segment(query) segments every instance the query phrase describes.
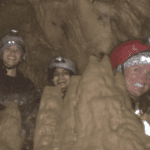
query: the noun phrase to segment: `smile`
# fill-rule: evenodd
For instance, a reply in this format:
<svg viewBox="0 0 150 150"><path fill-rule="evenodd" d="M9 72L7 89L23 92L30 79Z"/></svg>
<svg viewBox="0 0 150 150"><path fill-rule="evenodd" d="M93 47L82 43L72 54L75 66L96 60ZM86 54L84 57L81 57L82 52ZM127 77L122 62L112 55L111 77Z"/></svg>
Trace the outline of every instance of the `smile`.
<svg viewBox="0 0 150 150"><path fill-rule="evenodd" d="M67 82L60 82L57 84L65 84Z"/></svg>
<svg viewBox="0 0 150 150"><path fill-rule="evenodd" d="M13 60L15 60L15 57L8 57L8 59Z"/></svg>
<svg viewBox="0 0 150 150"><path fill-rule="evenodd" d="M143 88L142 87L144 86L138 83L135 83L135 86Z"/></svg>

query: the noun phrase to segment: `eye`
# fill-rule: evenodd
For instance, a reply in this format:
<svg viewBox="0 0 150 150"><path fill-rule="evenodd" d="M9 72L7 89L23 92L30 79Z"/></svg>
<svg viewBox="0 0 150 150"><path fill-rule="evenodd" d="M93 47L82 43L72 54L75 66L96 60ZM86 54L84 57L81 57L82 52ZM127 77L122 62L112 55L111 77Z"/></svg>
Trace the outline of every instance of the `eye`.
<svg viewBox="0 0 150 150"><path fill-rule="evenodd" d="M18 49L15 51L18 53L22 52Z"/></svg>
<svg viewBox="0 0 150 150"><path fill-rule="evenodd" d="M63 74L68 75L70 73L68 71L64 71Z"/></svg>
<svg viewBox="0 0 150 150"><path fill-rule="evenodd" d="M63 71L64 73L68 73L68 71Z"/></svg>
<svg viewBox="0 0 150 150"><path fill-rule="evenodd" d="M148 74L148 77L150 77L150 71L146 74Z"/></svg>
<svg viewBox="0 0 150 150"><path fill-rule="evenodd" d="M135 68L134 71L139 72L140 72L141 68Z"/></svg>
<svg viewBox="0 0 150 150"><path fill-rule="evenodd" d="M58 76L58 72L54 72L54 76Z"/></svg>

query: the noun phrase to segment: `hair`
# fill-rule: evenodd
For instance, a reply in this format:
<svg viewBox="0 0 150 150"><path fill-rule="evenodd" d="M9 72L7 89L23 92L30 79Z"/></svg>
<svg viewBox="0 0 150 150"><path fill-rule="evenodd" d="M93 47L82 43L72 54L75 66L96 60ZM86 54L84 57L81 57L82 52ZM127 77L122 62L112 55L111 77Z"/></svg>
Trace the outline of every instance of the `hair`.
<svg viewBox="0 0 150 150"><path fill-rule="evenodd" d="M48 81L50 84L50 85L54 86L54 83L52 82L54 71L55 73L56 67L55 67L51 69L49 68L47 69L48 75ZM68 70L68 71L70 75L71 76L75 75L71 70L64 68L64 69Z"/></svg>
<svg viewBox="0 0 150 150"><path fill-rule="evenodd" d="M150 90L147 91L147 92L140 96L138 101L139 103L139 109L143 111L143 115L145 113L150 113ZM133 109L135 109L135 100L134 102L132 98L131 101Z"/></svg>

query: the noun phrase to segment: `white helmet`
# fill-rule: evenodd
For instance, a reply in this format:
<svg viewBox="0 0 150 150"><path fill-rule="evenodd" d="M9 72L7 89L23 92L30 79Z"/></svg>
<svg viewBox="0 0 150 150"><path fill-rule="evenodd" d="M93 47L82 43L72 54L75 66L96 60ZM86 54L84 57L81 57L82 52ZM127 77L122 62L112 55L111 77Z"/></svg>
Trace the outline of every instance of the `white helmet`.
<svg viewBox="0 0 150 150"><path fill-rule="evenodd" d="M75 74L76 74L76 66L74 62L68 59L67 59L64 57L58 56L60 57L56 57L51 60L49 67L51 69L55 67L56 68L60 67L61 68L67 69L71 71Z"/></svg>
<svg viewBox="0 0 150 150"><path fill-rule="evenodd" d="M20 49L21 51L21 55L23 60L25 59L27 48L23 39L20 35L19 35L17 30L11 30L9 33L2 37L2 39L0 41L0 57L2 60L4 50L12 46L13 45L14 45Z"/></svg>
<svg viewBox="0 0 150 150"><path fill-rule="evenodd" d="M64 57L59 56L57 57L56 57L51 60L49 65L47 69L48 69L49 78L52 79L53 77L53 72L51 70L55 68L60 68L58 67L62 68L67 69L73 73L75 76L77 73L77 71L76 64L72 61Z"/></svg>

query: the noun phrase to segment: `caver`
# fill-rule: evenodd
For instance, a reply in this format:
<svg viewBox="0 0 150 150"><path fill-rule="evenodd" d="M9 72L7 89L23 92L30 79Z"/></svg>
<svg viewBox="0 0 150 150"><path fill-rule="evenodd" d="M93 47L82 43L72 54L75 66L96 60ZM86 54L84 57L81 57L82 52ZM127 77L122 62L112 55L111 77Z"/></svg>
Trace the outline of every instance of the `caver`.
<svg viewBox="0 0 150 150"><path fill-rule="evenodd" d="M122 72L124 76L125 80L126 87L130 97L132 105L136 115L137 115L142 118L143 122L145 126L145 133L150 136L150 129L147 121L143 119L143 114L147 115L149 113L150 103L149 93L150 91L150 53L149 38L148 36L145 42L145 43L138 40L133 40L125 42L119 45L111 54L110 58L113 70L116 75L116 72Z"/></svg>
<svg viewBox="0 0 150 150"><path fill-rule="evenodd" d="M59 57L52 58L49 65L48 70L47 68L48 74L48 80L53 86L60 85L61 85L62 95L63 98L64 96L66 91L69 84L70 79L72 75L76 75L77 73L76 65L73 61L68 59L64 57L58 56Z"/></svg>
<svg viewBox="0 0 150 150"><path fill-rule="evenodd" d="M19 71L18 67L21 62L24 61L26 54L27 47L26 46L23 39L19 34L17 30L11 30L9 33L4 36L3 37L0 42L0 107L1 105L0 110L6 109L4 108L7 107L9 103L13 102L17 103L21 113L22 124L22 136L24 140L24 144L22 148L22 150L24 150L28 149L28 150L32 149L33 145L33 135L35 120L35 116L38 110L39 105L40 95L37 91L35 87L35 86L31 80L23 76L23 74Z"/></svg>

